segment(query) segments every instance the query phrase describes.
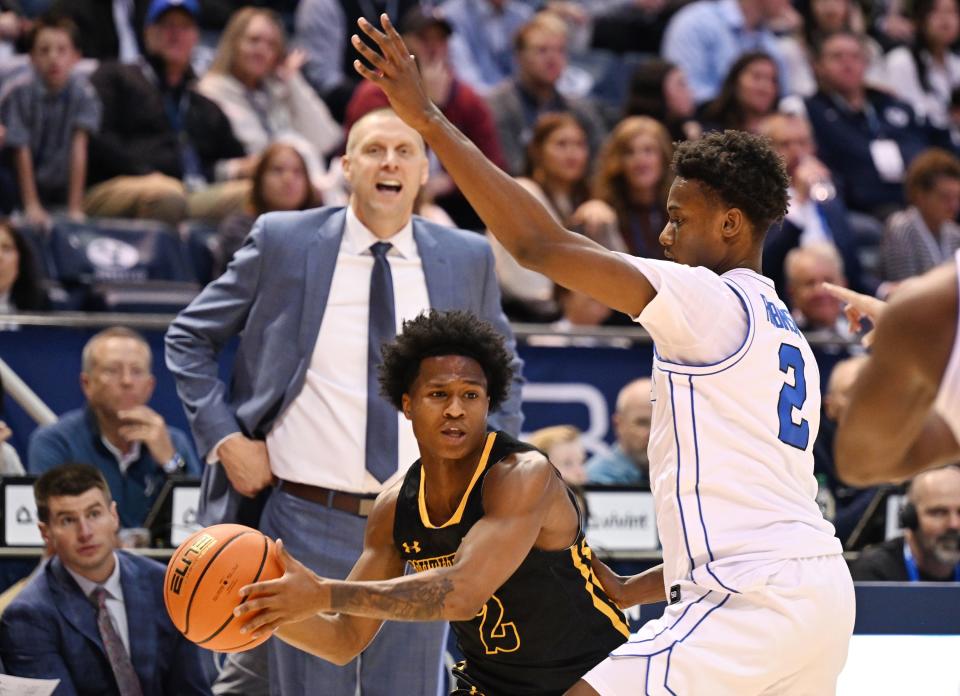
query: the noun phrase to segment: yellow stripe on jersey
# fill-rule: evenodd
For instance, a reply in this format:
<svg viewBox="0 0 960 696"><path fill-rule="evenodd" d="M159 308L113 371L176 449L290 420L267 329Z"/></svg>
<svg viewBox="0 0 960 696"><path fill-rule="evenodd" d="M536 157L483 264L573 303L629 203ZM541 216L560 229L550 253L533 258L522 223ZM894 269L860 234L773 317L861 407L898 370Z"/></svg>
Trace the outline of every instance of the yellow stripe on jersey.
<svg viewBox="0 0 960 696"><path fill-rule="evenodd" d="M425 469L421 468L419 491L419 513L424 526L430 529L441 529L459 523L462 518L467 502L472 490L485 468L496 437L496 432L490 432L487 437L485 445L476 469L470 482L457 508L451 518L442 524L436 526L430 521L425 498L425 483L426 473Z"/></svg>
<svg viewBox="0 0 960 696"><path fill-rule="evenodd" d="M602 587L591 566L589 560L591 551L584 541L583 548L583 556L581 556L580 547L576 544L570 548L572 558L574 566L581 574L586 581L585 588L592 600L594 607L608 618L616 629L626 637L630 635L629 628L618 611L617 611L597 595L595 590L598 586Z"/></svg>

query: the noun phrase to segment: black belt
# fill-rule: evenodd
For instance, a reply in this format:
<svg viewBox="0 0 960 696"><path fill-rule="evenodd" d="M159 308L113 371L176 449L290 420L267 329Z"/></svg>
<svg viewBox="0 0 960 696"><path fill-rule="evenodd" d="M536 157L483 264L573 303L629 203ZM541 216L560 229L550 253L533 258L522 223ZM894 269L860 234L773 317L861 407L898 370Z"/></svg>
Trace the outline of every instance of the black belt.
<svg viewBox="0 0 960 696"><path fill-rule="evenodd" d="M366 517L370 514L376 496L372 494L355 494L281 479L279 486L285 492L302 499L362 517Z"/></svg>

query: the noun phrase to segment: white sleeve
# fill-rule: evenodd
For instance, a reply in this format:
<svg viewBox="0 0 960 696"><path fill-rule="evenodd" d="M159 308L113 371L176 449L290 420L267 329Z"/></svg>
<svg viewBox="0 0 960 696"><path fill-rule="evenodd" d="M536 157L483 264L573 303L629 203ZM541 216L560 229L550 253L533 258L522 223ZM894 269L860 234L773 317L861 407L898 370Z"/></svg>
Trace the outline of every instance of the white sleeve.
<svg viewBox="0 0 960 696"><path fill-rule="evenodd" d="M668 261L648 259L621 254L641 271L657 291L657 295L634 320L641 324L652 336L659 356L668 361L693 365L704 365L722 361L737 351L749 330L746 310L740 297L719 275L703 267L692 267Z"/></svg>

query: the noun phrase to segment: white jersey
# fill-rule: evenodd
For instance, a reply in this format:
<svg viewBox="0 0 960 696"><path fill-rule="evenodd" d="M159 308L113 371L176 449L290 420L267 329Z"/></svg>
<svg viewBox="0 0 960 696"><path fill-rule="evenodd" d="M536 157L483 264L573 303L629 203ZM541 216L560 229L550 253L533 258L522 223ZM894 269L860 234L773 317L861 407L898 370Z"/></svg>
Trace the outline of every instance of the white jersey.
<svg viewBox="0 0 960 696"><path fill-rule="evenodd" d="M658 293L636 320L652 334L655 346L652 380L653 420L648 450L658 529L663 548L665 589L682 580L724 593L749 591L765 580L752 570L776 560L839 554L843 548L817 506L812 451L820 423L820 375L814 356L770 280L748 269L735 269L721 276L706 269L625 256L649 278Z"/></svg>
<svg viewBox="0 0 960 696"><path fill-rule="evenodd" d="M941 381L935 403L935 409L950 428L958 442L960 442L960 311L955 321L956 327L956 334L948 362ZM958 272L958 278L960 278L960 250L956 250L955 261ZM958 280L958 293L960 293L960 280Z"/></svg>

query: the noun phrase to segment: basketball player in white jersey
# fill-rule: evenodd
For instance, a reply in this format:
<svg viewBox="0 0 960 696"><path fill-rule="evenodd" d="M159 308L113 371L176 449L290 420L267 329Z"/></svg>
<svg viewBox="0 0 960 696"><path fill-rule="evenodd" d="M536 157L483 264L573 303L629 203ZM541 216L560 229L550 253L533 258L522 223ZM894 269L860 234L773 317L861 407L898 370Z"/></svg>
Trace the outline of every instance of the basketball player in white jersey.
<svg viewBox="0 0 960 696"><path fill-rule="evenodd" d="M902 481L922 471L960 460L960 313L958 309L960 250L955 259L903 284L888 305L846 289L828 285L829 290L860 313L876 322L870 358L853 387L850 403L837 431L835 464L840 477L853 485L866 486L888 481Z"/></svg>
<svg viewBox="0 0 960 696"><path fill-rule="evenodd" d="M362 19L359 27L379 45L379 54L354 37L353 44L371 67L355 61L357 71L383 88L397 113L425 138L493 234L520 263L635 318L655 339L652 397L654 412L649 448L651 477L664 564L633 578L621 579L606 570L605 588L621 605L668 600L665 616L648 624L567 692L568 696L659 694L749 696L754 694L829 695L844 664L854 619L854 589L837 541L815 502L812 449L820 420L819 374L812 353L770 281L759 274L763 239L768 227L785 213L787 180L783 164L763 139L732 131L678 146L662 243L671 262L642 259L611 252L583 236L563 229L539 203L485 157L441 115L425 94L413 59L385 15L382 33Z"/></svg>

